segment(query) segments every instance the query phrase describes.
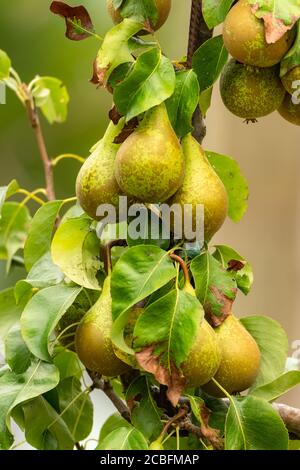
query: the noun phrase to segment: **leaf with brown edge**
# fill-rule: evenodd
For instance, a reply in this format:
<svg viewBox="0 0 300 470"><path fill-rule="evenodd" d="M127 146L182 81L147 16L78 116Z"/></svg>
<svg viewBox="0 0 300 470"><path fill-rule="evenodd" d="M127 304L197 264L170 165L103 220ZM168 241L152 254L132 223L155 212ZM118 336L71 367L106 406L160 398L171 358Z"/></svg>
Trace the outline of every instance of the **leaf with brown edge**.
<svg viewBox="0 0 300 470"><path fill-rule="evenodd" d="M291 30L300 17L300 4L294 0L250 0L251 8L252 11L255 16L263 20L265 25L265 34L267 43L270 44L277 42L287 31Z"/></svg>
<svg viewBox="0 0 300 470"><path fill-rule="evenodd" d="M156 345L152 345L144 349L140 352L136 353L136 358L139 364L145 371L153 374L156 379L159 383L168 387L167 396L173 406L177 405L186 384L186 380L183 375L175 365L174 363L171 363L171 371L167 370L160 362L160 356L156 354Z"/></svg>
<svg viewBox="0 0 300 470"><path fill-rule="evenodd" d="M231 312L232 305L236 297L237 291L237 285L235 273L226 269L219 260L216 259L207 251L193 259L191 266L191 270L194 278L197 296L204 307L205 313L212 325L217 326L223 322Z"/></svg>
<svg viewBox="0 0 300 470"><path fill-rule="evenodd" d="M247 263L243 260L237 260L233 259L228 262L228 266L227 270L237 272L243 269Z"/></svg>
<svg viewBox="0 0 300 470"><path fill-rule="evenodd" d="M213 445L215 449L219 449L220 450L224 448L223 442L220 435L220 431L209 426L209 421L211 414L211 412L207 406L202 398L196 396L192 396L188 395L192 412L195 417L200 425L200 430L203 437L207 439L209 443Z"/></svg>
<svg viewBox="0 0 300 470"><path fill-rule="evenodd" d="M121 144L134 132L137 127L139 123L139 122L137 118L134 118L127 122L119 135L115 138L114 143L117 144Z"/></svg>
<svg viewBox="0 0 300 470"><path fill-rule="evenodd" d="M65 19L66 27L66 32L65 34L68 39L75 41L79 41L90 37L91 33L94 33L94 29L92 21L90 16L88 12L84 6L72 7L63 2L58 1L54 1L51 3L50 10L51 12L60 16Z"/></svg>

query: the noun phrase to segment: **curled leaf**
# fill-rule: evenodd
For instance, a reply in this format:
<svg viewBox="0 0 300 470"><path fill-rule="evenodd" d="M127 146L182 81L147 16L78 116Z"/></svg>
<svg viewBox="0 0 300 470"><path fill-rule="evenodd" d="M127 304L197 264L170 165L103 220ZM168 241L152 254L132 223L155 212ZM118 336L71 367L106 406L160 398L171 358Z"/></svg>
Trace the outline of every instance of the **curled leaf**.
<svg viewBox="0 0 300 470"><path fill-rule="evenodd" d="M88 38L94 31L93 23L88 12L84 6L72 7L63 2L57 1L53 1L50 7L51 12L60 16L64 18L66 23L66 37L71 40L78 41Z"/></svg>

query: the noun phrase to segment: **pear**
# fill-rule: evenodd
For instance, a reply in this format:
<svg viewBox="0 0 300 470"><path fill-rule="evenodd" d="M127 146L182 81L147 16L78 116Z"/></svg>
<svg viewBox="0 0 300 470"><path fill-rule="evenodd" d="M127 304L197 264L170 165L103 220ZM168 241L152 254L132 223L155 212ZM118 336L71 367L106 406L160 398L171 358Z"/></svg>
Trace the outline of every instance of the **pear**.
<svg viewBox="0 0 300 470"><path fill-rule="evenodd" d="M193 347L186 360L181 367L185 378L187 379L187 387L198 387L209 382L216 373L220 365L221 359L220 349L217 337L213 329L204 318L199 328Z"/></svg>
<svg viewBox="0 0 300 470"><path fill-rule="evenodd" d="M291 95L293 95L296 91L299 97L299 92L300 84L299 86L300 80L300 67L299 65L289 70L282 78L281 76L281 80L286 91Z"/></svg>
<svg viewBox="0 0 300 470"><path fill-rule="evenodd" d="M170 123L165 105L162 104L147 111L143 119L136 130L129 136L121 146L117 153L115 163L115 175L118 183L121 188L127 195L145 203L157 203L166 201L169 198L178 190L182 183L184 175L184 158L179 141Z"/></svg>
<svg viewBox="0 0 300 470"><path fill-rule="evenodd" d="M171 0L155 0L156 5L158 12L158 18L156 23L150 26L156 31L165 23L168 18L171 8ZM113 4L113 0L107 0L107 9L114 23L120 23L123 19L119 11L115 9ZM149 34L149 32L145 31L141 31L140 34Z"/></svg>
<svg viewBox="0 0 300 470"><path fill-rule="evenodd" d="M224 322L224 323L215 329L215 331L221 350L221 363L219 368L214 377L217 382L230 394L234 394L245 390L252 386L259 372L261 355L257 344L254 339L235 316L231 314ZM212 382L203 387L204 391L214 396L219 397L224 396L221 390Z"/></svg>
<svg viewBox="0 0 300 470"><path fill-rule="evenodd" d="M128 366L121 361L115 354L110 336L112 325L112 302L110 288L111 279L109 275L105 280L100 298L84 317L77 329L76 333L75 344L77 353L82 363L90 370L108 377L114 377L120 375L128 370Z"/></svg>
<svg viewBox="0 0 300 470"><path fill-rule="evenodd" d="M76 194L81 206L88 215L94 219L99 219L96 214L98 207L102 204L111 204L118 208L119 198L121 191L114 176L114 167L116 154L120 146L114 143L114 139L118 136L122 129L125 121L122 118L117 125L110 123L102 140L94 147L93 152L87 159L81 168L77 178L76 187Z"/></svg>
<svg viewBox="0 0 300 470"><path fill-rule="evenodd" d="M182 146L185 157L185 165L186 167L184 180L182 186L177 192L169 201L169 205L178 204L183 208L185 204L192 204L192 218L193 230L196 231L196 218L197 214L196 209L196 205L204 205L204 236L207 241L220 229L226 218L228 210L228 198L226 190L222 182L210 164L206 157L204 152L198 142L189 134L182 140ZM185 221L183 217L183 229Z"/></svg>
<svg viewBox="0 0 300 470"><path fill-rule="evenodd" d="M299 104L295 104L293 103L291 95L287 92L284 100L281 106L278 110L279 113L284 119L293 124L300 126L300 102ZM300 100L300 95L299 98Z"/></svg>
<svg viewBox="0 0 300 470"><path fill-rule="evenodd" d="M224 104L230 112L237 116L250 121L267 115L273 112L279 108L284 98L285 91L280 79L278 67L264 68L246 66L233 59L228 62L223 71L220 82L220 90L222 99Z"/></svg>
<svg viewBox="0 0 300 470"><path fill-rule="evenodd" d="M232 56L241 63L261 67L270 67L280 62L291 46L294 39L294 31L286 32L279 40L271 44L267 44L265 36L265 28L263 20L258 18L252 13L250 4L248 0L240 0L230 10L224 22L223 31L223 36L225 47Z"/></svg>

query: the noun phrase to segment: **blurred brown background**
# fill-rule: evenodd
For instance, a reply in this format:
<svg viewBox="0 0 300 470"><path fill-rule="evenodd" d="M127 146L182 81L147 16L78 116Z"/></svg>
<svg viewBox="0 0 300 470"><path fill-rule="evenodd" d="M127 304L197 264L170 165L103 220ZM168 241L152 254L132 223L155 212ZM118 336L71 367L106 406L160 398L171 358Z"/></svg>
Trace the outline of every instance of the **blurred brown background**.
<svg viewBox="0 0 300 470"><path fill-rule="evenodd" d="M299 128L289 124L276 113L261 120L256 124L247 125L230 114L222 105L216 86L213 105L207 116L208 131L205 145L207 149L230 155L238 161L249 183L251 193L248 211L242 222L236 225L228 221L214 242L231 245L254 265L255 283L252 291L247 298L240 294L235 306L236 315L253 314L269 315L280 322L289 334L290 344L295 340L300 340L300 255L299 236L300 226L299 215L300 193L300 137ZM53 156L70 151L86 156L91 145L99 139L107 123L107 115L111 102L110 96L102 90L98 90L88 82L92 72L92 63L98 48L97 40L91 39L76 43L64 39L64 25L63 20L49 13L50 0L1 0L0 33L0 48L6 50L24 81L29 81L35 74L56 76L62 79L68 88L71 98L68 122L63 125L50 126L43 122L49 153ZM1 162L0 185L6 184L10 179L17 178L24 187L32 189L43 185L43 177L35 142L21 105L9 91L6 105L0 106L0 142ZM188 31L190 0L173 0L173 7L170 19L158 35L166 53L173 58L180 58L185 55ZM68 0L69 5L85 4L100 35L110 27L110 20L105 10L105 0ZM58 196L73 195L77 164L71 161L62 164L56 171ZM299 388L287 396L285 402L300 407ZM1 266L1 287L8 286L19 273L14 273L6 279Z"/></svg>

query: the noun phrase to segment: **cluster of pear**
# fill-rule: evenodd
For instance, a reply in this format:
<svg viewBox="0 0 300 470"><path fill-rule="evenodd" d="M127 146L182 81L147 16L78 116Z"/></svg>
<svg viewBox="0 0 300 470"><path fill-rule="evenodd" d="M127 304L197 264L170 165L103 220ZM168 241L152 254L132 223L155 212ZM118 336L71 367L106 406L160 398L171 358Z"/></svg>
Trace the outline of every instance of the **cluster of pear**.
<svg viewBox="0 0 300 470"><path fill-rule="evenodd" d="M281 115L290 122L300 125L300 106L293 103L291 96L295 91L292 87L292 82L300 78L300 66L289 71L284 77L280 78L280 62L292 46L295 38L295 29L288 31L275 43L270 44L266 43L264 22L255 16L248 0L239 0L230 10L225 20L223 30L223 37L225 46L232 58L224 68L220 83L221 96L225 105L232 113L249 121L254 121L259 118L278 110Z"/></svg>

